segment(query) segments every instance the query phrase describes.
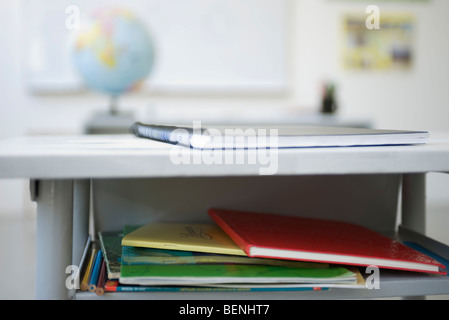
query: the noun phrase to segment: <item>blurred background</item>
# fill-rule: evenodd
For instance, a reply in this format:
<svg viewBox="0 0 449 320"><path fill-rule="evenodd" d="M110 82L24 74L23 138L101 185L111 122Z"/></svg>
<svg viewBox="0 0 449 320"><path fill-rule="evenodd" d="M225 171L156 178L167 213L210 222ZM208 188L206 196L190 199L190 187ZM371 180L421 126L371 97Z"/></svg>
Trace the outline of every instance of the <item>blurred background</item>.
<svg viewBox="0 0 449 320"><path fill-rule="evenodd" d="M33 135L72 135L88 133L125 132L128 125L135 120L151 123L188 123L196 119L206 123L257 123L266 122L344 125L396 129L428 130L433 135L449 130L449 60L448 18L449 4L448 0L380 1L311 0L146 0L115 1L59 0L1 1L0 8L0 102L0 139ZM32 299L34 295L34 266L35 208L29 197L28 180L0 180L0 299ZM427 185L428 234L449 244L449 236L445 226L449 225L449 177L431 173ZM129 65L133 66L117 81L108 83L108 75L120 74ZM110 17L104 13L115 7Z"/></svg>

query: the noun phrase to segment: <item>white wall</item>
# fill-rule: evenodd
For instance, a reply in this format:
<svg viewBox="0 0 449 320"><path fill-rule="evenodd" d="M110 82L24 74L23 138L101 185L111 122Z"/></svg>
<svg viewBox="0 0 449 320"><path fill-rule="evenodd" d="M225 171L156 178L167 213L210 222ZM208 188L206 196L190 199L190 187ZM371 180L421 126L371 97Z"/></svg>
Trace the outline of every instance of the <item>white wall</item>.
<svg viewBox="0 0 449 320"><path fill-rule="evenodd" d="M291 9L289 56L291 60L291 90L285 95L268 97L211 95L203 97L197 95L187 96L152 96L141 94L125 97L122 102L124 106L136 110L137 114L149 118L152 114L151 107L173 109L185 113L192 107L207 112L214 108L233 111L225 114L237 116L242 113L233 112L248 107L265 109L295 107L318 108L320 95L320 85L323 80L330 79L337 81L340 112L343 116L370 117L377 127L406 129L449 130L449 100L447 76L449 72L449 41L446 34L449 27L449 19L445 18L449 10L449 0L434 0L422 3L386 3L378 1L381 12L394 11L414 12L418 20L414 68L404 72L379 72L369 73L343 71L339 59L341 28L341 14L347 11L357 11L363 13L367 4L376 4L376 0L362 4L350 1L310 0L290 0ZM81 131L82 124L96 108L106 108L107 98L96 94L37 96L29 95L24 86L21 62L21 41L22 37L20 1L2 1L0 5L0 46L0 138L4 138L36 132L63 133L75 133ZM21 204L18 199L28 199L26 183L19 181L0 181L0 213L21 212L30 206ZM430 188L441 191L434 201L448 207L446 194L440 186L447 182L445 178L434 178Z"/></svg>
<svg viewBox="0 0 449 320"><path fill-rule="evenodd" d="M315 105L319 94L317 84L327 77L337 80L342 114L371 116L378 127L382 127L438 130L449 129L449 101L447 76L449 72L449 39L446 34L449 27L447 16L449 9L449 1L444 0L410 3L375 1L363 2L316 0L299 0L297 6L296 38L297 42L296 87L296 96L300 105ZM341 66L339 56L341 33L341 15L346 12L359 12L363 14L368 4L378 4L381 18L383 13L404 11L415 14L417 21L414 63L412 70L403 72L368 72L344 71Z"/></svg>
<svg viewBox="0 0 449 320"><path fill-rule="evenodd" d="M152 96L141 94L125 97L122 103L126 106L137 109L139 114L146 114L142 110L154 106L162 108L182 108L184 113L189 107L206 108L210 107L239 109L246 106L260 106L264 108L297 107L316 108L319 104L321 81L328 79L337 80L341 115L372 117L378 127L383 127L437 130L449 129L449 102L447 74L449 74L449 39L442 33L448 31L449 22L445 15L449 10L449 0L436 0L420 3L385 3L379 1L380 12L403 11L415 13L417 17L417 34L414 66L412 70L403 72L368 72L344 71L340 64L340 59L341 15L346 11L364 13L366 5L347 1L313 0L290 0L291 12L290 30L291 90L287 95L270 97L212 96L202 97L195 95L186 97ZM32 130L47 130L76 131L93 110L107 106L107 98L97 94L34 96L28 94L23 81L24 74L21 64L21 41L22 37L20 1L2 1L0 13L2 24L0 31L1 50L0 55L1 66L0 89L0 137L20 135Z"/></svg>

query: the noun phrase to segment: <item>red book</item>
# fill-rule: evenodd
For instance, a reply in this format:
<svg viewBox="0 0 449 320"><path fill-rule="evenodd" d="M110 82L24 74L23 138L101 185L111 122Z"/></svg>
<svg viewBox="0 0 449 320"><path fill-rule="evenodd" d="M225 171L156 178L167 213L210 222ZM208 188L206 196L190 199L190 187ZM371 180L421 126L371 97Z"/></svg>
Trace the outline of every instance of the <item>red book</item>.
<svg viewBox="0 0 449 320"><path fill-rule="evenodd" d="M250 257L272 258L309 261L364 266L374 265L383 268L446 274L444 265L425 255L396 241L364 227L350 223L344 222L279 215L244 212L216 209L210 209L209 214L212 218L245 252Z"/></svg>

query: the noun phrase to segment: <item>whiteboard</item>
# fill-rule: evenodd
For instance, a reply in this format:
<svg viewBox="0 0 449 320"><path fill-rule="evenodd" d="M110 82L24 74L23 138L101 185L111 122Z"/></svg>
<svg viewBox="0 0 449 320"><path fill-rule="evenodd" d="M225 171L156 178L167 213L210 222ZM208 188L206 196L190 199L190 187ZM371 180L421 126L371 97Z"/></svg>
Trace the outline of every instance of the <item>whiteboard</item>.
<svg viewBox="0 0 449 320"><path fill-rule="evenodd" d="M156 58L153 72L145 82L144 89L150 92L174 93L181 92L227 92L231 91L252 92L278 92L284 90L287 84L287 66L286 41L287 9L286 0L134 0L122 1L98 0L94 1L84 0L23 0L24 42L23 46L27 76L27 85L32 92L55 92L74 91L82 89L83 85L72 65L67 44L68 39L73 32L66 24L68 17L74 12L65 12L70 6L78 8L81 22L95 9L109 5L118 6L130 9L147 27L154 41L156 50Z"/></svg>

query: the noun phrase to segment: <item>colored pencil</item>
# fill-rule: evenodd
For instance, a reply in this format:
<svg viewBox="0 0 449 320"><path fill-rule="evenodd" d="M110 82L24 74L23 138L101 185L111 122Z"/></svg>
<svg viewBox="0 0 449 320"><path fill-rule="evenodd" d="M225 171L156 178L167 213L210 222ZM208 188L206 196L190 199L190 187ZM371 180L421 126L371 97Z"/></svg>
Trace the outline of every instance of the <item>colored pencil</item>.
<svg viewBox="0 0 449 320"><path fill-rule="evenodd" d="M103 259L97 284L96 289L95 291L98 296L100 296L104 294L105 289L106 271L106 264L105 259Z"/></svg>
<svg viewBox="0 0 449 320"><path fill-rule="evenodd" d="M96 255L95 262L92 273L91 278L89 282L89 285L88 290L92 292L94 292L96 288L96 285L98 281L99 272L100 272L102 257L102 253L99 249Z"/></svg>
<svg viewBox="0 0 449 320"><path fill-rule="evenodd" d="M83 278L81 283L80 288L82 291L87 291L94 263L95 255L96 257L97 250L96 248L92 248L92 250L90 258L87 266L84 273Z"/></svg>

